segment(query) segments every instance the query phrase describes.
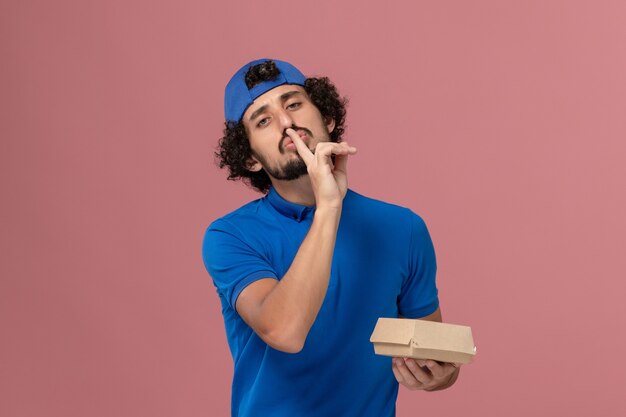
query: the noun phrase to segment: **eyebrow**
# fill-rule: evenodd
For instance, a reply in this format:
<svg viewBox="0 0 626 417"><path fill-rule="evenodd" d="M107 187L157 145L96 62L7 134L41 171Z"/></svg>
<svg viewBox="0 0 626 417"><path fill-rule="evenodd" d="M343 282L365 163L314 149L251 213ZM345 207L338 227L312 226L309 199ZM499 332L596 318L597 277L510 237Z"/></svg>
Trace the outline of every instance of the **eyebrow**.
<svg viewBox="0 0 626 417"><path fill-rule="evenodd" d="M268 105L263 105L252 113L249 119L250 123L252 121L262 113L266 111L268 107ZM298 94L302 94L302 92L300 91L290 91L281 95L280 98L281 102L283 102L287 100L293 96Z"/></svg>

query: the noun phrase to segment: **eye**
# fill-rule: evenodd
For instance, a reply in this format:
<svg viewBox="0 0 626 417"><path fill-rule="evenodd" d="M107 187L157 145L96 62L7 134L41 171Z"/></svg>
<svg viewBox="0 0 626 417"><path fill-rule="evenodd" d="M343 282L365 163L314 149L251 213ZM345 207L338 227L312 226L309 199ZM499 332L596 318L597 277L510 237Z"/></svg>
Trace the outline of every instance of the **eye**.
<svg viewBox="0 0 626 417"><path fill-rule="evenodd" d="M288 105L287 108L293 110L298 108L302 105L301 104L300 102L295 102Z"/></svg>
<svg viewBox="0 0 626 417"><path fill-rule="evenodd" d="M262 119L257 123L257 127L262 127L268 124L269 123L269 119L270 118L266 117Z"/></svg>

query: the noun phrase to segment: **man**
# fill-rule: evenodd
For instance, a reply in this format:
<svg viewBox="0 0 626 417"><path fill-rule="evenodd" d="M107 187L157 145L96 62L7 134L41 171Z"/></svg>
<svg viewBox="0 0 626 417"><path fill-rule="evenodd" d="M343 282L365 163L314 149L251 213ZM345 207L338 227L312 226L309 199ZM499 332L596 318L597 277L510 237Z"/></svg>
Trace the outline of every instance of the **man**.
<svg viewBox="0 0 626 417"><path fill-rule="evenodd" d="M266 195L211 223L203 241L203 258L221 300L228 341L234 360L232 416L394 416L399 383L411 389L438 390L454 384L459 367L453 364L376 356L369 338L379 317L407 317L441 321L435 279L436 267L435 254L425 222L411 210L365 197L347 188L347 160L358 151L342 140L346 103L327 78L306 78L297 68L284 61L261 59L245 65L231 79L225 91L226 128L217 152L221 166L230 168L229 179L240 179Z"/></svg>

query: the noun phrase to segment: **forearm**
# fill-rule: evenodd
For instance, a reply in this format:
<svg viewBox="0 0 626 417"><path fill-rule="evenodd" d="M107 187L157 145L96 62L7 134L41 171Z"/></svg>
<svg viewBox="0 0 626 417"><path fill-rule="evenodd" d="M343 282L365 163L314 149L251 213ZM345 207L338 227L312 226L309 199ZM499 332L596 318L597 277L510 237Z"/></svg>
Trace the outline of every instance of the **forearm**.
<svg viewBox="0 0 626 417"><path fill-rule="evenodd" d="M322 305L328 286L337 231L342 210L318 208L315 213L312 224L295 257L288 271L262 302L259 313L263 318L264 327L267 331L266 338L274 344L282 346L289 346L288 351L299 351L302 347L309 331Z"/></svg>

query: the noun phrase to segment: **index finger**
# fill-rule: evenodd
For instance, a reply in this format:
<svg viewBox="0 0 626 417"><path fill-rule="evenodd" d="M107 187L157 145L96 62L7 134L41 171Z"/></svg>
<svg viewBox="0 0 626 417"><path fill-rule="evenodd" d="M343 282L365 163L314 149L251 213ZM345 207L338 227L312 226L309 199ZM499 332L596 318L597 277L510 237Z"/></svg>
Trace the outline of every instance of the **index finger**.
<svg viewBox="0 0 626 417"><path fill-rule="evenodd" d="M295 146L298 153L302 158L307 166L308 166L310 162L314 159L314 155L297 133L296 131L291 128L287 128L286 132L292 140Z"/></svg>

